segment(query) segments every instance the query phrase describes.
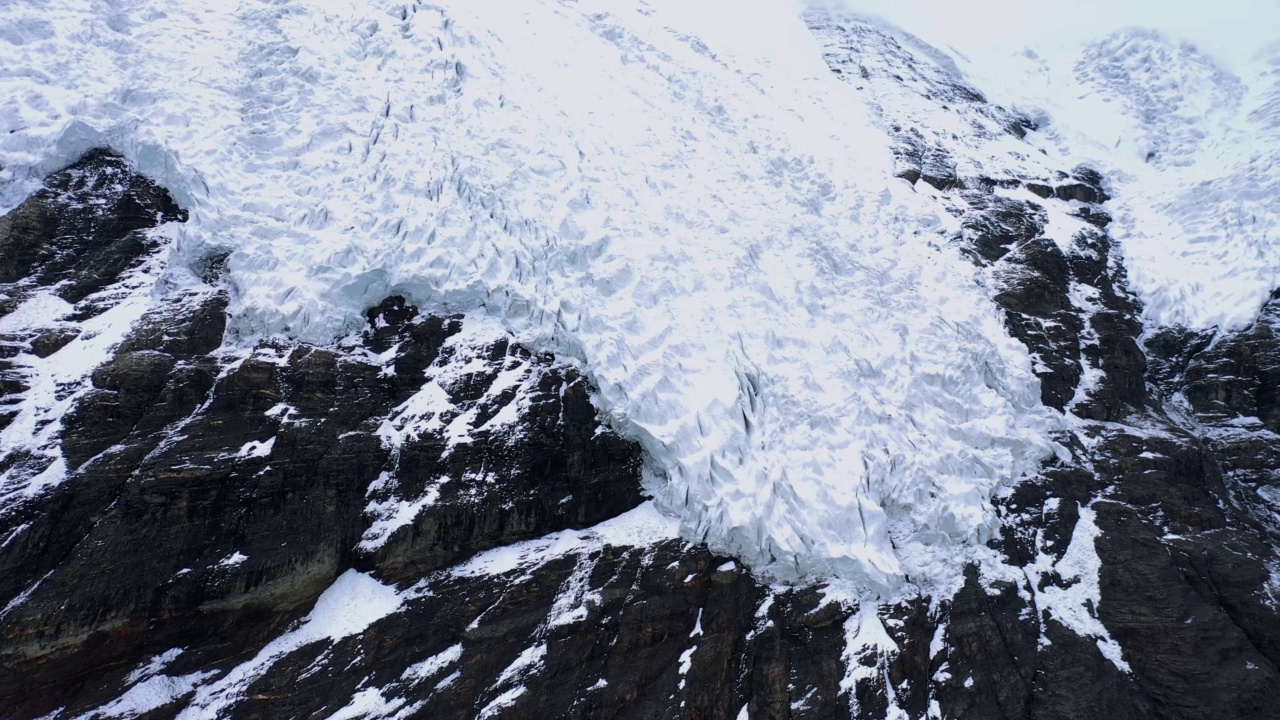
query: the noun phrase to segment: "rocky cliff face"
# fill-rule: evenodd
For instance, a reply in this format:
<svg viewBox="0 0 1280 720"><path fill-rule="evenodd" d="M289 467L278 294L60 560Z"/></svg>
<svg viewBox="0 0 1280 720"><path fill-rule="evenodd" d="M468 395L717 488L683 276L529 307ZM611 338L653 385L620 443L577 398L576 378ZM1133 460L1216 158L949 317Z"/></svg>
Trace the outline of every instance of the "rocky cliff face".
<svg viewBox="0 0 1280 720"><path fill-rule="evenodd" d="M1280 679L1280 295L1245 332L1215 333L1144 327L1108 227L1106 180L1087 167L992 176L964 153L1018 140L1033 124L943 74L927 55L864 23L813 17L833 71L870 95L907 88L919 105L897 103L881 119L895 141L901 176L962 222L956 242L984 272L1012 334L1036 357L1043 402L1070 417L1064 453L998 500L1005 531L988 546L996 561L974 561L954 597L859 605L837 585L769 586L729 559L679 538L641 494L641 452L598 419L588 385L572 363L522 348L482 315L433 316L393 296L370 310L365 331L324 347L277 340L246 349L223 344L229 298L217 256L202 264L200 281L176 289L148 285L165 262L164 238L150 228L186 217L164 190L105 149L82 157L0 222L0 421L6 433L0 451L0 712L4 717L1127 718L1280 717L1273 695ZM915 113L945 113L966 136L931 134ZM80 374L65 371L112 334L119 338Z"/></svg>

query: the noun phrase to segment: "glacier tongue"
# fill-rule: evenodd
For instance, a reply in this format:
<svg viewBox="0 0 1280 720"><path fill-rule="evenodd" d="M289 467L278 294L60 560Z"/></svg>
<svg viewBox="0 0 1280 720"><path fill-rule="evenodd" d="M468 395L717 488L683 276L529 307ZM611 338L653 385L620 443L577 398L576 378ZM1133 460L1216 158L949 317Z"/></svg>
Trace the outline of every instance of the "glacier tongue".
<svg viewBox="0 0 1280 720"><path fill-rule="evenodd" d="M36 18L19 6L0 8L0 37L25 73L0 76L0 121L19 131L0 136L0 204L12 205L43 173L93 144L110 143L167 186L192 211L174 258L189 265L217 247L232 250L228 276L236 292L232 337L243 343L272 333L325 342L361 323L360 311L397 292L426 308L490 312L525 342L576 358L599 388L599 406L618 430L642 443L651 459L651 490L689 536L739 556L767 576L839 575L885 597L912 583L951 585L960 564L937 560L951 547L985 541L996 527L988 499L1051 452L1057 416L1042 406L1026 349L1008 337L972 266L945 242L959 224L893 174L888 142L854 92L832 76L796 9L785 3L602 2L451 0L432 6L384 2L244 3L234 10L149 0L105 11L95 2L69 3Z"/></svg>

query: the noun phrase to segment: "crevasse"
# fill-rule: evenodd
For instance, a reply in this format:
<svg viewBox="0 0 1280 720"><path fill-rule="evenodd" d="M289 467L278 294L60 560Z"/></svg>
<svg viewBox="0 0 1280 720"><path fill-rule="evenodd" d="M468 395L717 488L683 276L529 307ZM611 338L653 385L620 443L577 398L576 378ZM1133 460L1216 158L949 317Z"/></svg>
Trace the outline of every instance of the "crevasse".
<svg viewBox="0 0 1280 720"><path fill-rule="evenodd" d="M452 0L431 6L393 2L245 3L237 7L150 0L119 6L77 1L40 13L12 5L0 10L0 35L23 70L0 77L0 119L21 131L0 136L0 204L12 205L46 172L94 144L111 144L172 189L192 214L178 238L169 285L183 283L183 268L215 249L232 250L228 277L235 294L230 342L249 344L269 334L326 342L360 326L362 310L397 292L428 309L488 313L528 344L574 358L599 388L598 405L615 428L642 443L649 457L649 489L689 536L741 557L766 576L837 575L887 597L904 586L952 582L954 550L985 540L996 527L988 499L1051 452L1057 416L1042 407L1027 351L1009 338L969 263L944 244L957 225L892 175L887 141L850 88L833 78L795 8L783 3L583 2Z"/></svg>

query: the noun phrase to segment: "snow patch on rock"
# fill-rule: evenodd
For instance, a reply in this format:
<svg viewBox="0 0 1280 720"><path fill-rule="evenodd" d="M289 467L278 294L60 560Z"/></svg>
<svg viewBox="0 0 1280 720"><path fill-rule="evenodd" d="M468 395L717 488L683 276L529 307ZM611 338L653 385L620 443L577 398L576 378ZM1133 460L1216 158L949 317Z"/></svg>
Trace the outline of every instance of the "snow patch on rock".
<svg viewBox="0 0 1280 720"><path fill-rule="evenodd" d="M194 696L178 717L184 720L218 717L221 711L239 699L252 683L282 657L310 643L324 640L333 641L359 633L378 620L398 610L403 600L394 587L384 585L369 575L348 569L318 599L313 609L295 628L271 641L253 658L232 669L214 682L198 686Z"/></svg>

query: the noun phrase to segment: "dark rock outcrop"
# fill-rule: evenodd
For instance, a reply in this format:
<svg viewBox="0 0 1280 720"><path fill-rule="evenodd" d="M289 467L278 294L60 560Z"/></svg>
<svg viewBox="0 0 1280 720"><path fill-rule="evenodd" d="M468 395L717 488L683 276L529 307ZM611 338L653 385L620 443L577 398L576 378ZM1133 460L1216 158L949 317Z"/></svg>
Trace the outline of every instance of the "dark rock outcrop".
<svg viewBox="0 0 1280 720"><path fill-rule="evenodd" d="M268 342L250 353L221 354L228 297L214 286L176 293L138 322L108 362L95 369L62 422L61 451L71 475L43 494L5 509L0 559L2 702L8 716L89 706L107 700L139 657L181 646L196 647L205 663L233 659L303 614L344 569L356 566L406 581L484 549L568 528L589 526L640 504L638 450L598 425L586 385L577 371L499 338L477 346L449 345L464 320L421 316L397 297L372 310L364 345L340 349ZM132 186L144 200L155 185L131 173L118 157L98 151L50 179L50 187L14 213L45 218L43 246L28 232L16 246L33 259L24 286L64 281L78 272L71 247L121 248L117 239L139 230L137 198L118 189ZM441 387L450 402L433 417L437 424L389 444L379 433L404 402L423 389L427 370L467 364L467 371ZM368 543L361 541L390 492L399 501L432 493L436 504ZM467 441L449 446L438 427L456 421L473 430ZM62 339L38 339L17 352L50 355ZM509 427L490 423L503 410L512 415ZM169 207L161 198L151 220L163 219ZM391 356L384 368L370 351Z"/></svg>
<svg viewBox="0 0 1280 720"><path fill-rule="evenodd" d="M486 548L573 527L586 527L639 505L639 452L598 426L584 383L575 371L504 341L466 349L447 344L462 328L461 318L417 317L396 327L392 375L356 351L270 343L232 360L208 355L220 344L225 297L215 291L202 302L172 308L136 328L111 361L93 372L92 386L67 417L62 446L69 465L79 468L67 481L5 520L12 531L0 553L4 602L22 598L3 618L3 661L11 670L0 683L0 694L25 714L53 711L52 698L82 697L81 709L111 698L110 688L145 655L185 646L207 664L231 660L300 616L347 567L369 568L388 580L410 580ZM445 389L453 404L438 417L446 424L471 411L474 435L448 452L443 434L426 430L391 448L377 433L399 405L418 391L428 366L447 367L465 350L484 360ZM391 489L400 500L431 493L435 503L366 551L361 539ZM487 421L514 402L516 425L508 431L482 429ZM493 392L498 375L523 369L525 383ZM384 326L366 336L374 348L389 341ZM379 308L391 315L398 298Z"/></svg>
<svg viewBox="0 0 1280 720"><path fill-rule="evenodd" d="M977 161L966 161L957 150L970 149L977 158L1011 125L998 119L1013 115L957 88L961 82L920 53L907 41L885 41L873 25L819 14L810 20L826 43L828 64L857 91L876 97L898 158L914 171L900 175L914 184L931 141L949 147L960 177L942 186L931 183L938 203L962 222L956 244L984 269L1011 334L1030 350L1046 405L1068 411L1078 420L1067 443L1074 458L1020 484L999 505L1006 532L994 545L1027 574L1026 585L971 575L946 612L946 679L934 683L944 717L1278 717L1263 689L1280 681L1274 647L1277 638L1275 468L1280 467L1280 438L1268 424L1277 384L1273 306L1246 332L1225 335L1164 328L1144 335L1139 303L1127 289L1124 268L1109 236L1104 179L1088 167L1028 177L983 177ZM1099 601L1084 608L1115 638L1127 670L1108 660L1091 638L1079 636L1039 603L1083 581L1043 568L1060 564L1078 531L1096 525ZM972 129L969 137L928 138L926 113L945 113ZM1051 204L1082 223L1065 231L1045 218Z"/></svg>
<svg viewBox="0 0 1280 720"><path fill-rule="evenodd" d="M226 257L210 257L197 272L207 284L166 293L80 385L68 386L56 449L67 473L35 491L0 496L0 717L173 717L185 709L220 717L354 717L741 718L1152 718L1280 717L1269 693L1280 684L1280 556L1280 297L1266 305L1253 328L1233 333L1145 328L1107 226L1105 179L1086 168L1013 177L983 174L963 145L1024 137L1034 124L987 101L923 49L874 25L811 15L833 71L877 103L903 178L958 222L951 245L975 264L1015 336L1032 355L1045 404L1065 413L1064 453L996 500L1004 529L989 545L998 557L967 565L955 595L860 607L839 585L771 586L703 546L667 536L640 542L608 523L644 522L640 451L597 418L587 379L577 367L523 347L479 317L430 315L397 296L369 309L364 334L322 347L276 338L249 348L223 345L230 296L217 280ZM0 223L0 251L14 261L4 292L16 300L52 283L75 308L51 327L0 340L0 392L21 399L31 381L6 360L55 357L75 346L80 319L109 307L112 288L134 267L158 260L145 229L184 216L163 191L109 153L95 151ZM955 114L974 135L950 140L919 129L922 107ZM29 451L0 448L0 469L31 479L52 466ZM336 596L353 582L379 597ZM910 97L892 105L888 88Z"/></svg>
<svg viewBox="0 0 1280 720"><path fill-rule="evenodd" d="M0 289L11 296L23 286L59 286L56 294L73 304L118 280L121 274L141 261L155 247L144 232L163 222L186 220L188 214L175 203L168 192L150 180L132 171L120 156L105 150L94 150L68 168L49 176L43 188L0 221ZM0 316L7 312L0 306Z"/></svg>
<svg viewBox="0 0 1280 720"><path fill-rule="evenodd" d="M71 342L80 332L74 321L93 317L112 305L115 298L93 295L118 282L159 248L147 231L164 222L186 220L186 212L177 206L167 191L130 169L121 156L106 150L94 150L69 167L50 175L42 188L0 220L0 318L10 314L42 287L75 306L74 312L53 327L27 327L23 332L0 335L0 429L9 424L18 413L14 408L31 386L11 358L26 351L39 358L48 358Z"/></svg>

